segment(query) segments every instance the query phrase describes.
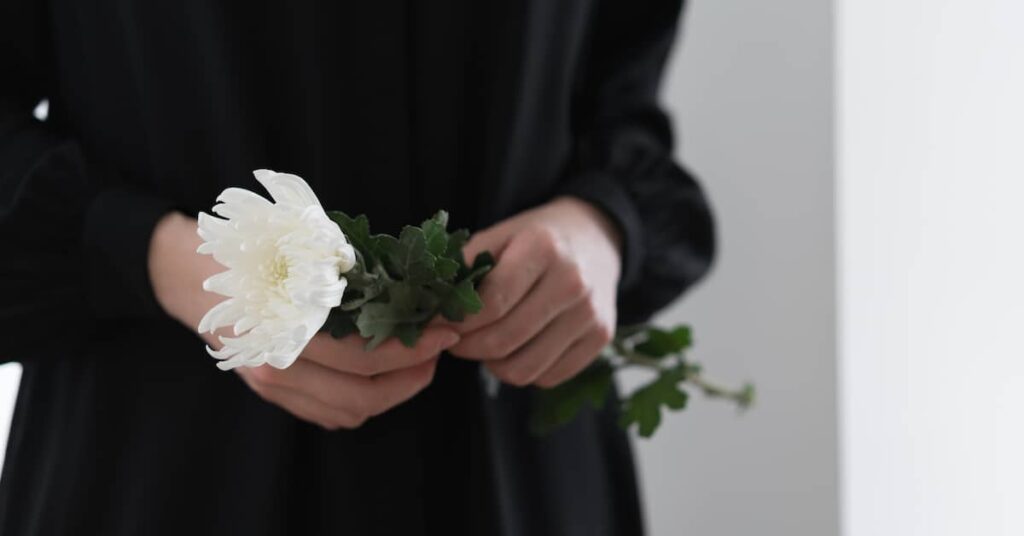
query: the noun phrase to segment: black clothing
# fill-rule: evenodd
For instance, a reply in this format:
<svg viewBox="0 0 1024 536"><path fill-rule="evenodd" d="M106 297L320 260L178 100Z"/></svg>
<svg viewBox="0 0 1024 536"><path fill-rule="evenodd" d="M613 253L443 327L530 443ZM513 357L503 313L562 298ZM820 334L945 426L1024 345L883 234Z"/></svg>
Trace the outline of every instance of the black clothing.
<svg viewBox="0 0 1024 536"><path fill-rule="evenodd" d="M524 429L532 390L504 388L496 401L483 396L475 363L443 358L434 383L414 399L352 431L326 432L258 399L234 374L220 372L193 331L169 319L156 304L147 276L147 247L154 223L169 210L206 211L223 188L234 185L260 191L250 170L267 168L299 174L310 183L326 207L367 214L376 228L390 232L447 207L455 225L479 229L560 194L580 196L607 211L624 234L624 268L619 305L622 322L639 321L670 302L707 270L713 247L707 202L691 177L672 161L669 122L656 103L657 83L676 28L681 1L604 0L296 2L4 0L0 13L0 358L24 365L0 489L0 534L382 534L633 535L643 532L628 439L615 425L614 412L588 413L547 439L531 438ZM31 110L42 99L49 99L49 118L40 123Z"/></svg>

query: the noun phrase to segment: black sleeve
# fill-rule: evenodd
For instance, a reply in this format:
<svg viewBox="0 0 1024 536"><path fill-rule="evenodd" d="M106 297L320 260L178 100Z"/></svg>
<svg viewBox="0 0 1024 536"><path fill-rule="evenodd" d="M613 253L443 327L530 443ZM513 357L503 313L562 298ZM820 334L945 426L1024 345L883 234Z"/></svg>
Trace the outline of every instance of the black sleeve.
<svg viewBox="0 0 1024 536"><path fill-rule="evenodd" d="M32 113L37 103L53 90L54 62L50 52L44 2L10 0L0 4L0 140L0 361L20 361L73 354L100 321L115 321L161 314L152 292L147 269L148 244L154 225L170 208L169 203L147 193L119 185L111 173L96 172L78 140L47 122L39 122Z"/></svg>
<svg viewBox="0 0 1024 536"><path fill-rule="evenodd" d="M605 210L619 226L623 237L623 270L619 288L619 317L622 324L642 321L673 300L709 270L714 250L714 229L708 202L692 176L672 160L672 130L666 114L659 106L657 93L664 65L674 39L682 5L681 0L660 0L638 3L625 0L600 1L594 19L589 54L574 105L574 119L577 139L574 169L562 191L586 200Z"/></svg>

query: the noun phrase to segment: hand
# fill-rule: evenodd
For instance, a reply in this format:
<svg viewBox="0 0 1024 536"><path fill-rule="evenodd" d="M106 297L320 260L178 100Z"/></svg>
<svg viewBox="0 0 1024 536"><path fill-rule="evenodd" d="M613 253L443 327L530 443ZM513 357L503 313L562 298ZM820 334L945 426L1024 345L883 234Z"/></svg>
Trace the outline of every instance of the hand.
<svg viewBox="0 0 1024 536"><path fill-rule="evenodd" d="M356 335L334 340L330 335L322 333L314 337L297 360L289 368L281 370L265 365L259 367L234 369L252 390L265 400L279 406L297 417L329 430L360 427L367 419L403 403L432 382L439 353L460 340L454 331L440 326L426 329L414 348L408 348L395 338L368 352L364 350L365 340Z"/></svg>
<svg viewBox="0 0 1024 536"><path fill-rule="evenodd" d="M367 419L400 404L424 388L432 379L439 353L459 340L458 334L447 326L433 326L425 330L415 348L406 348L396 340L389 341L370 352L364 351L364 340L355 335L337 340L324 333L316 335L292 366L283 371L267 366L235 369L249 387L264 399L305 420L329 429L358 427ZM225 298L202 289L202 281L225 268L210 257L195 253L201 241L196 232L196 220L176 212L163 217L154 230L149 251L149 273L157 301L169 315L194 331L205 312ZM229 327L214 334L203 334L203 338L214 348L220 347L218 335L227 334Z"/></svg>
<svg viewBox="0 0 1024 536"><path fill-rule="evenodd" d="M619 236L612 222L598 209L578 199L563 197L507 220L474 235L465 248L467 259L484 250L490 250L498 260L496 268L483 279L480 292L484 307L480 313L451 326L462 334L462 340L449 351L456 356L484 361L487 368L502 381L519 386L534 384L543 387L553 387L571 378L592 362L613 336L616 323L616 292L620 269Z"/></svg>

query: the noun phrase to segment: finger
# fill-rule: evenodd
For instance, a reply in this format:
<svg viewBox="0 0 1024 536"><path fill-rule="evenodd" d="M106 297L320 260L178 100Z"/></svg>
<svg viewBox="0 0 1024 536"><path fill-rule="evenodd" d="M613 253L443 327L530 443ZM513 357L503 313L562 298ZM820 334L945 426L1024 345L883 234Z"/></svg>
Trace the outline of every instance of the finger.
<svg viewBox="0 0 1024 536"><path fill-rule="evenodd" d="M461 341L449 350L452 354L462 357L486 360L502 359L510 355L531 339L560 314L586 297L587 292L575 269L566 267L545 276L523 301L508 314L491 324L470 333L464 333Z"/></svg>
<svg viewBox="0 0 1024 536"><path fill-rule="evenodd" d="M373 376L418 365L426 362L457 343L460 337L451 327L438 326L425 328L415 346L411 348L407 347L398 339L391 339L370 351L365 350L366 340L355 334L339 339L334 339L326 334L318 334L303 352L302 357L337 371L364 376Z"/></svg>
<svg viewBox="0 0 1024 536"><path fill-rule="evenodd" d="M536 385L546 388L557 386L573 377L594 361L611 338L610 333L606 330L597 328L591 330L583 337L574 342L561 358L535 381Z"/></svg>
<svg viewBox="0 0 1024 536"><path fill-rule="evenodd" d="M355 428L362 422L351 413L339 408L334 408L329 406L309 395L283 386L263 383L254 381L252 371L256 369L240 368L234 370L254 392L267 402L278 406L302 420L312 423L329 430L335 430L339 428Z"/></svg>
<svg viewBox="0 0 1024 536"><path fill-rule="evenodd" d="M463 248L463 255L466 262L472 264L476 256L484 251L488 251L496 258L500 257L509 242L514 236L514 228L506 224L499 224L473 234L470 239Z"/></svg>
<svg viewBox="0 0 1024 536"><path fill-rule="evenodd" d="M437 368L438 359L436 355L435 358L422 364L412 367L391 372L376 376L370 379L380 397L379 403L383 405L376 410L371 409L371 415L376 415L386 410L405 402L424 389L432 382Z"/></svg>
<svg viewBox="0 0 1024 536"><path fill-rule="evenodd" d="M507 383L520 386L531 384L558 361L575 340L585 335L595 322L594 311L590 301L584 300L559 316L532 339L521 348L505 359L490 363L489 368L498 378Z"/></svg>
<svg viewBox="0 0 1024 536"><path fill-rule="evenodd" d="M329 407L342 409L352 414L358 419L365 419L379 414L407 400L429 384L436 368L436 359L398 370L381 374L372 378L353 374L343 373L307 360L299 359L289 369L263 373L265 382L303 392L308 394Z"/></svg>
<svg viewBox="0 0 1024 536"><path fill-rule="evenodd" d="M519 303L533 286L538 282L552 260L551 256L538 254L535 241L531 239L532 233L520 233L513 238L501 253L495 266L484 278L478 289L483 305L482 310L477 314L468 316L463 322L454 325L460 333L468 333L501 319Z"/></svg>

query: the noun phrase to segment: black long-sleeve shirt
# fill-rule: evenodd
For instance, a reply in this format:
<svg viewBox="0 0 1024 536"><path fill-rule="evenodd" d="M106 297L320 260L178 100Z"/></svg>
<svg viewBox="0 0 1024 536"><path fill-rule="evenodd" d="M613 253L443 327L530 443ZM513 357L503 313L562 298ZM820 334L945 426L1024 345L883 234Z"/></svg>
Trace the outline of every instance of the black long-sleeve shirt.
<svg viewBox="0 0 1024 536"><path fill-rule="evenodd" d="M377 534L639 534L641 526L628 444L610 412L589 413L545 440L532 439L524 430L532 390L505 389L496 401L482 396L475 365L446 357L433 384L412 400L353 431L327 432L299 421L251 393L235 375L219 372L192 330L173 322L157 306L147 277L147 247L154 224L171 209L193 215L209 207L222 188L235 185L257 190L250 170L266 167L303 175L327 207L368 214L375 226L391 231L447 207L456 225L480 228L559 195L577 195L607 211L625 236L618 311L623 323L643 319L672 300L706 271L713 250L708 204L691 176L671 160L671 127L656 98L661 71L675 34L681 1L600 0L297 2L7 0L0 4L0 359L23 362L23 375L0 488L0 530L3 534L314 533ZM41 123L31 113L41 99L49 99L49 118Z"/></svg>

